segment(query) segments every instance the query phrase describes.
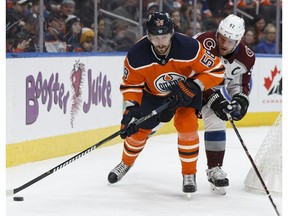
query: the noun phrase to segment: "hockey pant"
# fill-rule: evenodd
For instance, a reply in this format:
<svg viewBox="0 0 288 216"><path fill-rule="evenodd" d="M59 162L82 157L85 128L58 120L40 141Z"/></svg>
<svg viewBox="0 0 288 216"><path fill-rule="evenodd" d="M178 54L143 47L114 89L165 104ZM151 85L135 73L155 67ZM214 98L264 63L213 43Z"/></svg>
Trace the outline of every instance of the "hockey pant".
<svg viewBox="0 0 288 216"><path fill-rule="evenodd" d="M182 167L182 174L195 174L197 170L196 171L196 166L198 158L199 147L198 126L198 120L196 116L194 108L188 108L180 107L175 112L174 121L174 125L178 133L178 152ZM153 128L155 128L160 122L163 116L157 115L139 125L139 131L124 140L124 147L122 155L122 160L126 165L131 166L135 161L138 156L144 148L147 140ZM142 99L141 107L141 111L143 116L150 113L150 112L164 103L166 99L161 100L161 97L153 96L144 93ZM172 115L169 120L174 116Z"/></svg>
<svg viewBox="0 0 288 216"><path fill-rule="evenodd" d="M214 167L217 166L222 166L223 163L226 146L226 121L224 121L217 117L213 110L207 107L207 105L204 105L201 110L204 127L204 138L207 161L207 164L208 168Z"/></svg>

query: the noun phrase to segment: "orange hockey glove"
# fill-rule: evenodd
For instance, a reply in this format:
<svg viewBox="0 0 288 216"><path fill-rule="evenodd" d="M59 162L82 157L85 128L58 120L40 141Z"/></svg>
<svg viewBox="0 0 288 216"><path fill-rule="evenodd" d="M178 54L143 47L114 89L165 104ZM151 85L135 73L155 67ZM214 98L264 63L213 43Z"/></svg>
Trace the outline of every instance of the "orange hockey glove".
<svg viewBox="0 0 288 216"><path fill-rule="evenodd" d="M194 82L191 80L187 80L184 82L180 81L178 84L173 87L171 91L172 101L169 106L171 109L175 109L179 107L186 107L190 105L195 95L199 93L201 91L199 86Z"/></svg>
<svg viewBox="0 0 288 216"><path fill-rule="evenodd" d="M136 104L132 106L126 107L126 109L124 112L123 117L121 121L121 131L120 136L123 140L124 139L128 136L129 137L133 134L137 133L138 132L138 128L135 123L136 120L140 118L140 108L139 104Z"/></svg>

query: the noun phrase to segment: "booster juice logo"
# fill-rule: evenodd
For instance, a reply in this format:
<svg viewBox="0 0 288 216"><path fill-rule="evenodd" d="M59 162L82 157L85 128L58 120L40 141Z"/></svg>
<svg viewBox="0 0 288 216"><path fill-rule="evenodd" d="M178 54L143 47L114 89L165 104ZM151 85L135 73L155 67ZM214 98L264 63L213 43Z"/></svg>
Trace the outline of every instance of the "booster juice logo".
<svg viewBox="0 0 288 216"><path fill-rule="evenodd" d="M80 105L82 101L82 90L83 78L85 74L85 66L84 64L79 62L77 60L73 67L73 69L71 73L70 79L72 86L72 99L71 112L71 116L70 123L72 128L73 128L75 117L77 113L80 108Z"/></svg>
<svg viewBox="0 0 288 216"><path fill-rule="evenodd" d="M29 75L26 79L26 124L28 125L33 123L37 120L39 113L39 103L42 103L43 105L47 104L47 109L48 113L51 110L52 104L58 105L61 110L62 108L64 115L67 110L67 103L69 96L69 91L65 93L65 88L63 83L58 83L59 73L52 74L48 80L42 78L42 73L39 71L36 81L32 75Z"/></svg>
<svg viewBox="0 0 288 216"><path fill-rule="evenodd" d="M49 112L54 104L63 110L63 114L67 114L67 107L69 102L69 98L71 98L71 107L70 114L71 114L70 123L72 128L75 123L75 119L76 115L80 110L82 108L83 113L88 113L94 104L95 106L112 107L112 97L111 99L112 88L110 80L100 71L98 75L94 78L94 75L91 69L88 69L87 76L87 93L86 91L87 98L83 103L83 97L82 87L85 82L86 72L84 64L76 61L70 74L70 78L72 97L70 97L70 92L65 89L65 84L59 82L59 73L52 73L48 79L43 78L42 72L39 72L36 79L33 75L26 76L26 126L36 122L40 114L38 109L42 105L47 105L47 112Z"/></svg>

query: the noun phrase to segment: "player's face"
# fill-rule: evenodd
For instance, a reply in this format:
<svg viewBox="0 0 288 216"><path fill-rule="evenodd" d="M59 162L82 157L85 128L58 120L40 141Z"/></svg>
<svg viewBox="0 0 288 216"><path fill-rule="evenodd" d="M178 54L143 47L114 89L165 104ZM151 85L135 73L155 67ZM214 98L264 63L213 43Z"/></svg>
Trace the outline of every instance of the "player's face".
<svg viewBox="0 0 288 216"><path fill-rule="evenodd" d="M218 40L219 54L222 56L224 56L230 53L231 53L231 52L235 47L237 43L237 41L235 40L230 39L220 34L218 34Z"/></svg>
<svg viewBox="0 0 288 216"><path fill-rule="evenodd" d="M148 38L153 45L155 50L157 54L161 55L165 55L169 52L171 41L172 34L170 32L169 34L159 35L154 35L150 34L149 33Z"/></svg>

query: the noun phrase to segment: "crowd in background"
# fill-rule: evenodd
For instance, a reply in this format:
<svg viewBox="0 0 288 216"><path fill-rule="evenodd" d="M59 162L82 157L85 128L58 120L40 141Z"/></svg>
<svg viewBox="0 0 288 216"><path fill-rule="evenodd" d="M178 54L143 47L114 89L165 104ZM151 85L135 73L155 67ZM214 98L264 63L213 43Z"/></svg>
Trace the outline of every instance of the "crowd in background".
<svg viewBox="0 0 288 216"><path fill-rule="evenodd" d="M90 52L94 51L94 37L97 37L97 52L127 51L139 38L146 34L145 24L149 13L160 10L159 0L143 0L143 8L139 11L139 0L98 0L97 25L96 35L95 32L94 0L44 0L43 14L44 18L43 29L43 52ZM162 11L169 13L174 22L175 31L192 36L198 32L209 31L216 31L221 20L233 12L234 5L232 0L198 0L197 5L196 16L194 16L194 1L182 0L162 0ZM39 52L40 43L39 36L39 0L6 0L6 52ZM244 12L236 14L245 19L246 27L246 31L243 40L249 47L257 53L275 54L276 44L276 10L277 0L237 0L237 8ZM279 31L280 35L279 53L282 53L282 13L281 16L281 23ZM140 20L142 24L139 27Z"/></svg>

